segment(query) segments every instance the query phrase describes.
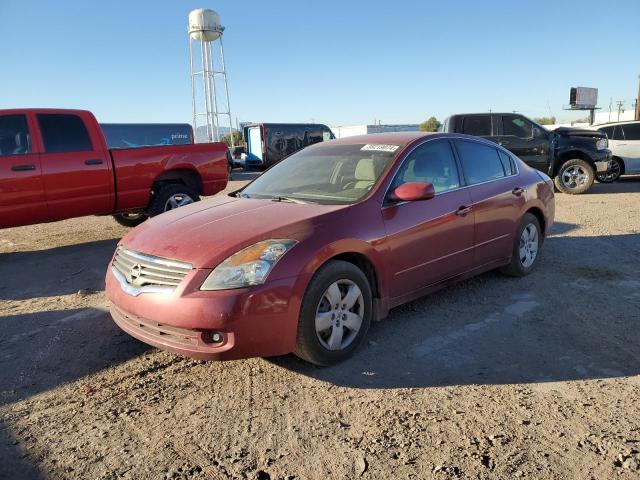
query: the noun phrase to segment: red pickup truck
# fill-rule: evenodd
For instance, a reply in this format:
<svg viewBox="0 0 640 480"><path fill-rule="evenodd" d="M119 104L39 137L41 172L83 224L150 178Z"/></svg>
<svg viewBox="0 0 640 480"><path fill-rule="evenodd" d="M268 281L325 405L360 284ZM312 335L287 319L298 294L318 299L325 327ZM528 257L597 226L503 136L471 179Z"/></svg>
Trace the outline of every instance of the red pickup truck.
<svg viewBox="0 0 640 480"><path fill-rule="evenodd" d="M15 109L0 111L0 228L55 221L79 216L112 214L122 224L132 227L146 218L198 200L200 195L212 195L226 188L228 177L228 149L224 143L163 146L108 150L102 131L93 114L87 111L52 109Z"/></svg>

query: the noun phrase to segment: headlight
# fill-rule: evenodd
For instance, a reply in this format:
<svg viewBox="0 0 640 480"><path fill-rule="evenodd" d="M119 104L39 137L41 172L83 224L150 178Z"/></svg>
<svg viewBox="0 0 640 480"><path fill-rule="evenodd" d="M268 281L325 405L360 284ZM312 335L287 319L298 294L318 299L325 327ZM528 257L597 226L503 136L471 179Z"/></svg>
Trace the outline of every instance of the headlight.
<svg viewBox="0 0 640 480"><path fill-rule="evenodd" d="M604 138L605 139L600 139L596 141L596 146L597 150L603 150L608 148L608 139Z"/></svg>
<svg viewBox="0 0 640 480"><path fill-rule="evenodd" d="M271 239L256 243L234 254L221 263L211 272L202 286L200 290L219 290L239 288L256 285L264 283L269 273L283 255L295 245L298 241L285 239Z"/></svg>

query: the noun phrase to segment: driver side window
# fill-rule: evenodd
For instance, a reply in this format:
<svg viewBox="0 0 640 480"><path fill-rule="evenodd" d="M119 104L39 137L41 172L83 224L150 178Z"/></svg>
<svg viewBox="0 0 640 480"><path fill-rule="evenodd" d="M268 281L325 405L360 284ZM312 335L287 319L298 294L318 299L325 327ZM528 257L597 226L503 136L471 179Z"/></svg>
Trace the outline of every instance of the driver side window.
<svg viewBox="0 0 640 480"><path fill-rule="evenodd" d="M519 117L513 116L503 116L503 135L508 136L514 136L519 138L528 139L533 138L533 124Z"/></svg>
<svg viewBox="0 0 640 480"><path fill-rule="evenodd" d="M428 142L416 148L405 160L397 174L393 184L393 189L407 182L427 182L432 184L436 193L440 193L455 189L460 187L460 179L455 159L449 141L428 141Z"/></svg>

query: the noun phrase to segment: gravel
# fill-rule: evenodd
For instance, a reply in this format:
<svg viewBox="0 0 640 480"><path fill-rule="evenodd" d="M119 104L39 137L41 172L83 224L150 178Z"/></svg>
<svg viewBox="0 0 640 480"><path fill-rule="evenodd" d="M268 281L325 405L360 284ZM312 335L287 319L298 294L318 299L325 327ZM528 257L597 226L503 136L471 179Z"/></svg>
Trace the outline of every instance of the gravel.
<svg viewBox="0 0 640 480"><path fill-rule="evenodd" d="M194 361L150 348L120 331L110 319L103 290L104 271L118 239L128 231L109 217L91 217L0 231L0 372L0 478L238 478L257 479L362 478L637 478L640 474L640 265L640 177L609 185L597 184L588 194L577 196L557 195L557 223L543 247L541 261L533 274L520 280L491 272L393 310L387 319L371 327L368 340L352 359L334 368L315 368L291 356L220 363ZM228 189L236 188L253 175L238 173Z"/></svg>

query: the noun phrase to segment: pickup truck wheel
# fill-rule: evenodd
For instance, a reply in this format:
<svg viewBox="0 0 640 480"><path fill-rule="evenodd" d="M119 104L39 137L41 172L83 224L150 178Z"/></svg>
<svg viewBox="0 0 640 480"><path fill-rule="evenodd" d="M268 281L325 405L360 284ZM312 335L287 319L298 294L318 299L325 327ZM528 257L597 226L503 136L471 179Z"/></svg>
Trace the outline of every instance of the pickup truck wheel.
<svg viewBox="0 0 640 480"><path fill-rule="evenodd" d="M113 215L114 219L121 225L128 227L134 227L140 224L145 221L149 217L145 214L140 212L141 213L122 213Z"/></svg>
<svg viewBox="0 0 640 480"><path fill-rule="evenodd" d="M597 173L596 177L600 183L612 183L618 180L621 175L623 170L623 166L620 159L614 157L611 162L611 166L608 172Z"/></svg>
<svg viewBox="0 0 640 480"><path fill-rule="evenodd" d="M580 194L585 192L592 186L595 177L593 168L585 161L581 159L571 159L562 164L554 180L555 185L558 190L564 193L571 194Z"/></svg>
<svg viewBox="0 0 640 480"><path fill-rule="evenodd" d="M302 302L297 332L297 345L294 353L299 357L314 364L324 366L335 364L349 357L357 348L367 333L372 317L372 293L368 279L360 269L351 263L340 261L330 261L318 270L309 283Z"/></svg>
<svg viewBox="0 0 640 480"><path fill-rule="evenodd" d="M199 196L193 190L186 186L181 184L170 184L160 187L154 194L147 212L150 217L199 201Z"/></svg>

